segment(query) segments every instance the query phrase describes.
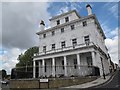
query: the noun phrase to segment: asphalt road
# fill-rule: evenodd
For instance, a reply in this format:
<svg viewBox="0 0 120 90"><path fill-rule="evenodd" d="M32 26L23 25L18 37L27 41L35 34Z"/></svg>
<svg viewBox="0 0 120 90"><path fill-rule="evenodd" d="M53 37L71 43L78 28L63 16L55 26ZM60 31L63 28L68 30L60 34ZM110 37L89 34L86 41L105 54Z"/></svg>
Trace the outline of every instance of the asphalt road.
<svg viewBox="0 0 120 90"><path fill-rule="evenodd" d="M96 88L115 88L113 89L117 88L115 89L120 88L120 70L117 70L111 79L106 83L102 85L95 87Z"/></svg>
<svg viewBox="0 0 120 90"><path fill-rule="evenodd" d="M107 83L100 85L93 88L92 88L93 90L99 90L100 89L100 90L104 90L105 89L105 90L110 90L111 88L114 88L115 90L119 90L120 87L120 70L117 70L111 79ZM9 85L7 86L6 85L2 85L2 90L11 90L9 89ZM74 89L74 90L81 90L81 89ZM30 89L30 90L35 90L35 89ZM60 89L60 90L64 90L64 89ZM39 89L36 89L36 90L39 90ZM89 89L87 88L87 90ZM51 90L51 89L48 89ZM72 89L69 89L72 90ZM90 89L91 90L91 88ZM54 89L54 90L56 90ZM41 89L40 89L41 90ZM66 89L65 89L66 90Z"/></svg>

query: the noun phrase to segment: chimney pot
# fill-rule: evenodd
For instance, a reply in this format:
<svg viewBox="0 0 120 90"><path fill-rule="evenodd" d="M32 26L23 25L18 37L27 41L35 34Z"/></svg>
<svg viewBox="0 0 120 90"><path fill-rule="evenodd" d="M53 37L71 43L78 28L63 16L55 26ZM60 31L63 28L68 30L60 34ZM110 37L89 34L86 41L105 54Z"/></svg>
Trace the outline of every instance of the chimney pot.
<svg viewBox="0 0 120 90"><path fill-rule="evenodd" d="M86 7L88 12L88 15L91 15L92 13L92 8L89 3L88 5L87 3Z"/></svg>
<svg viewBox="0 0 120 90"><path fill-rule="evenodd" d="M40 30L43 31L45 27L45 24L43 20L41 20L40 23Z"/></svg>

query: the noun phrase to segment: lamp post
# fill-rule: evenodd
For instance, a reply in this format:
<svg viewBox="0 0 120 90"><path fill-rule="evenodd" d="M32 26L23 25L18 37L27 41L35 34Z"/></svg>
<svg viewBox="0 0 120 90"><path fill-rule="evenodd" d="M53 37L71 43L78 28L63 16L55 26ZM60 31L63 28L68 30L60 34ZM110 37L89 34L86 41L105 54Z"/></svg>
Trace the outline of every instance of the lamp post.
<svg viewBox="0 0 120 90"><path fill-rule="evenodd" d="M103 74L104 79L107 79L105 77L104 68L103 61L101 57L101 62L102 66Z"/></svg>

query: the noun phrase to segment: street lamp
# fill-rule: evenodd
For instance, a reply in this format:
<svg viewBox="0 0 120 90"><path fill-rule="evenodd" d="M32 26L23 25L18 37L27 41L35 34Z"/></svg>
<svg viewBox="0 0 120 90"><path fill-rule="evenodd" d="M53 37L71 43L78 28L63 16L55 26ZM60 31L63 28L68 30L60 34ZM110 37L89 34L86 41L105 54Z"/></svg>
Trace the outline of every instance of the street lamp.
<svg viewBox="0 0 120 90"><path fill-rule="evenodd" d="M103 61L101 57L101 62L102 66L103 74L104 79L107 79L105 77L104 68Z"/></svg>

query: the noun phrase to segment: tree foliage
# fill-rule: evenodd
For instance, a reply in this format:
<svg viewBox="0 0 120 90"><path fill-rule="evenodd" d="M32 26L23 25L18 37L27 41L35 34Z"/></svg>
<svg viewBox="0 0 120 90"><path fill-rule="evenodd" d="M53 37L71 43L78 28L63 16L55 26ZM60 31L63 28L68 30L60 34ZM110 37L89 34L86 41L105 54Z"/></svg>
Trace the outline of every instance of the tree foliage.
<svg viewBox="0 0 120 90"><path fill-rule="evenodd" d="M7 76L6 69L5 71L4 69L0 71L1 75L2 75L2 79L3 79Z"/></svg>
<svg viewBox="0 0 120 90"><path fill-rule="evenodd" d="M20 61L16 64L16 67L23 67L27 65L28 66L32 66L33 64L33 58L32 58L34 53L38 53L39 49L38 47L31 47L33 48L29 48L26 52L25 50L25 53L18 56L18 60Z"/></svg>

